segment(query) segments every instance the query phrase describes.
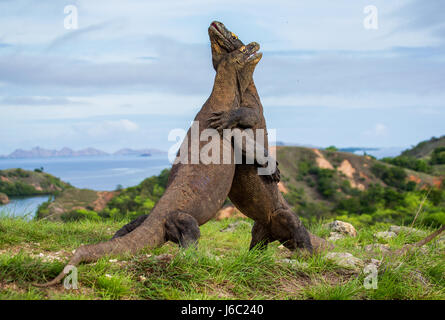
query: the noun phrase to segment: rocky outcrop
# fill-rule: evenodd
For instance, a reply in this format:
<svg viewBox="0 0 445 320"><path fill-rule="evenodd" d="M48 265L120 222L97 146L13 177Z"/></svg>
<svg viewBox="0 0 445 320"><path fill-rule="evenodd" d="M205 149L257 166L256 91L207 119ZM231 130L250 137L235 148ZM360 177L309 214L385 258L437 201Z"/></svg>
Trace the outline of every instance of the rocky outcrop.
<svg viewBox="0 0 445 320"><path fill-rule="evenodd" d="M0 204L2 205L7 204L9 203L9 199L7 195L3 193L0 193Z"/></svg>
<svg viewBox="0 0 445 320"><path fill-rule="evenodd" d="M371 253L386 253L390 252L390 248L389 245L385 244L368 244L370 245L366 245L364 248L365 251Z"/></svg>
<svg viewBox="0 0 445 320"><path fill-rule="evenodd" d="M397 235L401 233L404 233L413 235L421 237L423 237L427 236L427 232L413 228L404 226L398 226L394 225L390 227L389 231L394 233Z"/></svg>
<svg viewBox="0 0 445 320"><path fill-rule="evenodd" d="M324 225L324 227L330 230L331 232L329 237L328 240L333 241L341 239L345 237L346 236L356 237L357 236L357 232L355 228L349 223L337 220L336 220L332 222Z"/></svg>
<svg viewBox="0 0 445 320"><path fill-rule="evenodd" d="M387 240L396 236L397 236L397 234L391 231L381 231L383 232L378 232L373 235L378 239Z"/></svg>
<svg viewBox="0 0 445 320"><path fill-rule="evenodd" d="M325 257L339 266L348 269L352 269L356 271L357 271L361 270L364 266L364 262L360 259L355 257L350 253L346 252L329 252Z"/></svg>

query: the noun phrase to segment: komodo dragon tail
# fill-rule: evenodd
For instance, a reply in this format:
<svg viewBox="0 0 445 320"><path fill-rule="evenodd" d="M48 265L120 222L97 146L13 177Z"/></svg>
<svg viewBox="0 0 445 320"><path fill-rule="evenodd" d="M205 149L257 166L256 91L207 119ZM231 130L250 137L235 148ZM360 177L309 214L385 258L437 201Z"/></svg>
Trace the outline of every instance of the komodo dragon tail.
<svg viewBox="0 0 445 320"><path fill-rule="evenodd" d="M127 253L134 253L146 247L157 247L165 243L166 239L165 219L158 219L161 218L152 216L148 218L137 228L123 237L117 238L101 243L89 245L84 245L78 248L62 272L53 280L43 284L33 284L38 287L47 287L55 285L61 282L66 275L70 272L73 267L83 262L93 262L107 255L117 255Z"/></svg>

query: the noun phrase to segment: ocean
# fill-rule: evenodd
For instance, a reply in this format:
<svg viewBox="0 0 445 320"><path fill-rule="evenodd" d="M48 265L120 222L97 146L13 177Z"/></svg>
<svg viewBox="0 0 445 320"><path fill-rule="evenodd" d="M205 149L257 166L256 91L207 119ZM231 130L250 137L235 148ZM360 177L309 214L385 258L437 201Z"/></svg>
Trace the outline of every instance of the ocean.
<svg viewBox="0 0 445 320"><path fill-rule="evenodd" d="M76 157L38 158L22 159L0 159L0 169L21 168L27 170L43 167L45 172L49 173L74 186L80 188L86 188L101 191L108 191L115 190L118 185L125 187L135 186L148 177L159 174L163 169L172 167L166 154L158 154L147 157L135 156L110 156ZM39 197L16 198L12 198L10 203L6 205L0 206L0 213L11 215L21 215L34 216L38 205L48 200L48 196L37 196Z"/></svg>

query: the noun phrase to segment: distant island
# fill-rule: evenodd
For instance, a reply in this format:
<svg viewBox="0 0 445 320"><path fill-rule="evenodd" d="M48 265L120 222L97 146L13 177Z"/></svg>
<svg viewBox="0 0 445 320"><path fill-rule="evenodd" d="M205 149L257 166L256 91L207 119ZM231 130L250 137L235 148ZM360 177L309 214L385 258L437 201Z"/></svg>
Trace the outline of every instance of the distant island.
<svg viewBox="0 0 445 320"><path fill-rule="evenodd" d="M29 150L17 149L9 155L0 156L0 158L7 158L11 159L24 158L38 158L61 157L71 157L94 156L106 156L117 155L122 156L131 155L150 156L154 154L165 154L166 152L161 150L155 149L136 149L124 148L117 151L113 153L108 153L98 149L92 148L87 148L76 151L70 148L66 147L59 150L45 149L37 146Z"/></svg>

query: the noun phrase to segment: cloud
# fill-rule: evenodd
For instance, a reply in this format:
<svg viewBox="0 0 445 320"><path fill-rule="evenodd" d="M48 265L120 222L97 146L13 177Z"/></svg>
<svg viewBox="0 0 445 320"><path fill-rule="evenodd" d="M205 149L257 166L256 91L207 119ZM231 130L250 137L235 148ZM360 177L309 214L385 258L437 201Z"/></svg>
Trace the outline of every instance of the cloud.
<svg viewBox="0 0 445 320"><path fill-rule="evenodd" d="M32 96L28 97L18 96L11 96L0 99L0 105L11 106L48 106L59 105L80 104L84 104L85 102L74 101L68 98L64 97L48 97Z"/></svg>
<svg viewBox="0 0 445 320"><path fill-rule="evenodd" d="M55 48L62 45L74 40L77 38L81 37L83 35L96 31L100 30L106 27L111 23L107 21L108 22L105 22L94 24L84 28L80 28L76 30L69 30L64 34L57 37L49 44L46 50L46 51L50 51Z"/></svg>
<svg viewBox="0 0 445 320"><path fill-rule="evenodd" d="M367 130L363 133L368 136L381 137L386 136L388 133L388 129L386 125L381 123L377 123L371 130Z"/></svg>
<svg viewBox="0 0 445 320"><path fill-rule="evenodd" d="M445 6L443 2L439 1L432 1L425 6L425 1L419 0L412 0L397 10L393 11L393 15L403 19L403 24L402 22L399 28L405 28L410 30L417 29L433 29L437 27L445 27L444 14Z"/></svg>
<svg viewBox="0 0 445 320"><path fill-rule="evenodd" d="M134 122L127 119L121 119L116 121L103 121L82 123L76 124L75 127L77 130L84 131L90 136L94 138L96 137L111 136L115 136L118 134L125 134L137 132L140 129L138 124Z"/></svg>
<svg viewBox="0 0 445 320"><path fill-rule="evenodd" d="M144 61L105 63L101 63L58 56L30 55L6 55L0 56L0 82L16 85L33 86L39 87L44 86L80 88L94 88L96 92L113 87L125 88L137 86L144 86L144 90L148 89L184 93L192 93L208 91L212 84L212 71L209 46L205 45L187 44L167 38L156 36L149 36L144 39L156 52L158 56L156 60L150 61Z"/></svg>

